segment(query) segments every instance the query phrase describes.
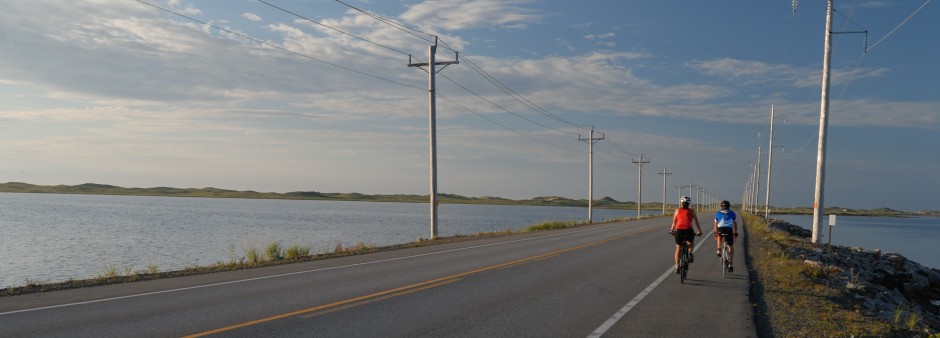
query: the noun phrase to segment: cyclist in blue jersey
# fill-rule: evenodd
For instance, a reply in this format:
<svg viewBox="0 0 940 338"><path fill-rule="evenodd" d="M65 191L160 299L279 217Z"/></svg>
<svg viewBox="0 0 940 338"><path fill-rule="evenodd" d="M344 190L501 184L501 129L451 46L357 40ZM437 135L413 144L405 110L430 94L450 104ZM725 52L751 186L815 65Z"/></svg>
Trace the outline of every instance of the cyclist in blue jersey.
<svg viewBox="0 0 940 338"><path fill-rule="evenodd" d="M730 203L727 201L722 201L720 204L721 209L715 215L714 225L716 245L716 254L721 257L721 250L719 236L724 235L728 244L729 249L728 258L728 270L729 272L733 271L732 261L733 255L733 244L738 235L736 215L730 208Z"/></svg>

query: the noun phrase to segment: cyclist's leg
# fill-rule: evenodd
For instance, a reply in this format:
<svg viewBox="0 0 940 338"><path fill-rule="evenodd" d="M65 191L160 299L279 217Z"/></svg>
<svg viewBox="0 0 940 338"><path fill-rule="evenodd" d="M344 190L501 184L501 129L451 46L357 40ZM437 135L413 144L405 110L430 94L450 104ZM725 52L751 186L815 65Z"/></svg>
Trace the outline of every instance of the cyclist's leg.
<svg viewBox="0 0 940 338"><path fill-rule="evenodd" d="M680 245L682 242L683 238L682 233L680 230L676 230L674 234L675 246L674 258L674 262L675 262L677 267L678 267L679 261Z"/></svg>
<svg viewBox="0 0 940 338"><path fill-rule="evenodd" d="M678 265L679 261L680 245L678 244L677 244L675 246L674 258L674 262Z"/></svg>
<svg viewBox="0 0 940 338"><path fill-rule="evenodd" d="M721 254L720 252L721 248L721 240L720 231L716 229L714 237L716 245L716 253L719 257Z"/></svg>
<svg viewBox="0 0 940 338"><path fill-rule="evenodd" d="M729 233L731 234L726 235L726 239L728 246L728 265L732 265L734 249L733 245L734 243L733 233Z"/></svg>

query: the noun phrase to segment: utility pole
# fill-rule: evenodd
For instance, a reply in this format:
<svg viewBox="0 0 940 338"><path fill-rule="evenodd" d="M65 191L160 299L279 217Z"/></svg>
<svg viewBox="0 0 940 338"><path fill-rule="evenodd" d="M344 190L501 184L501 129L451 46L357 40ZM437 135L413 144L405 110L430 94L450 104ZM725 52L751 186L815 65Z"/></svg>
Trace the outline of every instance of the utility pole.
<svg viewBox="0 0 940 338"><path fill-rule="evenodd" d="M639 169L638 176L638 186L637 209L637 218L639 219L640 217L642 200L641 195L642 197L642 169L644 164L650 163L649 159L644 160L643 155L641 152L639 160L634 159L632 162L638 165Z"/></svg>
<svg viewBox="0 0 940 338"><path fill-rule="evenodd" d="M767 173L767 177L765 191L765 208L764 213L765 219L769 219L769 207L771 186L772 164L772 157L774 145L773 144L774 139L773 134L775 119L775 107L776 106L772 105L771 114L771 121L769 133L769 147L768 156Z"/></svg>
<svg viewBox="0 0 940 338"><path fill-rule="evenodd" d="M703 209L702 208L702 191L706 189L705 188L699 187L695 189L695 210Z"/></svg>
<svg viewBox="0 0 940 338"><path fill-rule="evenodd" d="M757 196L759 195L758 191L760 186L759 180L760 174L760 168L759 164L753 164L754 171L752 181L752 185L753 187L751 191L752 196L750 196L751 206L750 211L755 213L759 204L757 200Z"/></svg>
<svg viewBox="0 0 940 338"><path fill-rule="evenodd" d="M831 46L832 22L833 0L827 0L826 25L824 43L824 56L823 67L822 90L820 113L817 164L814 203L814 214L812 232L812 243L818 243L819 239L819 231L823 216L824 208L824 192L826 149L826 142L828 121L829 99L830 80Z"/></svg>
<svg viewBox="0 0 940 338"><path fill-rule="evenodd" d="M755 205L754 212L756 213L759 208L759 200L761 184L760 180L761 176L761 169L760 171L762 160L762 149L759 145L758 149L756 169L756 175L755 179L756 187L754 194L754 207Z"/></svg>
<svg viewBox="0 0 940 338"><path fill-rule="evenodd" d="M668 172L666 166L664 166L664 169L660 172L658 174L663 176L663 201L662 214L664 215L666 214L666 210L667 190L666 191L667 184L667 176L673 174Z"/></svg>
<svg viewBox="0 0 940 338"><path fill-rule="evenodd" d="M681 199L682 194L681 193L681 189L685 188L685 186L676 185L675 187L677 190L677 197L678 195Z"/></svg>
<svg viewBox="0 0 940 338"><path fill-rule="evenodd" d="M605 138L602 132L601 137L597 138L594 137L594 130L593 125L590 131L589 138L581 138L579 133L579 140L587 142L589 145L589 182L588 215L588 219L589 223L593 223L593 148L593 144Z"/></svg>
<svg viewBox="0 0 940 338"><path fill-rule="evenodd" d="M439 202L437 198L437 158L436 135L436 95L435 76L437 72L444 69L448 65L460 63L458 60L442 62L436 62L435 57L438 39L435 35L435 40L433 45L429 46L428 59L430 60L426 63L411 63L411 57L409 54L409 67L427 67L422 69L428 73L429 113L430 145L430 213L431 239L437 238L438 232L438 211L437 209ZM436 65L444 65L440 70L435 70ZM455 53L455 57L459 59L459 55Z"/></svg>

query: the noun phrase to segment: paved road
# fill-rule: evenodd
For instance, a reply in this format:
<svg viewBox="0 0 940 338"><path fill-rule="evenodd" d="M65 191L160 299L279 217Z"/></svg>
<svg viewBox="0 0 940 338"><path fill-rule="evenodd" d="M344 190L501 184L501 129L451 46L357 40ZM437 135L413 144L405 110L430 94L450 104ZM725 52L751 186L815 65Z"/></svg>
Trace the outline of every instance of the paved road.
<svg viewBox="0 0 940 338"><path fill-rule="evenodd" d="M669 218L657 218L387 252L276 267L48 293L0 298L0 337L37 336L165 336L209 335L243 337L271 336L448 337L620 337L649 336L756 337L748 295L747 271L741 250L735 253L736 272L723 279L710 236L698 254L684 285L672 271L672 238L667 234Z"/></svg>

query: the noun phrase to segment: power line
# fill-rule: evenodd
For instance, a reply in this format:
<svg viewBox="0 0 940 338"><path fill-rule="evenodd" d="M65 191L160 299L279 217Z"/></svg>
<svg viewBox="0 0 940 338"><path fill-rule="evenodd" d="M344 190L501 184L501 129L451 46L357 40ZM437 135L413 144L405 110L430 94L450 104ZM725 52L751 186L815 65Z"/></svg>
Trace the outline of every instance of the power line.
<svg viewBox="0 0 940 338"><path fill-rule="evenodd" d="M867 51L869 51L879 44L891 35L903 25L908 21L922 9L931 1L927 0L922 5L909 16L883 37L868 48Z"/></svg>
<svg viewBox="0 0 940 338"><path fill-rule="evenodd" d="M242 38L298 56L370 77L412 88L421 90L425 89L382 77L330 62L252 37L248 35L230 30L141 0L135 0L141 3L163 11ZM520 102L533 109L560 122L572 125L578 128L582 128L582 126L574 124L544 110L506 86L484 71L477 65L470 62L473 69L490 82ZM299 18L360 40L400 54L412 56L408 53L358 36L316 21L294 12L270 3L264 0L259 0L261 3ZM476 93L465 86L446 76L440 75L448 80L473 95L504 111L529 122L554 131L568 134L577 135L576 133L555 128L525 117L506 108ZM440 95L446 100L498 126L540 143L561 149L580 153L581 151L551 143L525 134L478 113L447 97ZM395 27L401 26L425 34L429 34L420 31L396 24L379 16L365 11L337 0L339 2L378 20ZM430 40L418 37L426 41ZM607 153L612 156L617 156Z"/></svg>
<svg viewBox="0 0 940 338"><path fill-rule="evenodd" d="M489 118L484 115L472 110L469 108L439 93L437 94L445 100L460 107L469 112L480 117L489 122L508 130L537 142L565 150L581 153L582 151L557 145L534 137L525 134L500 123L494 120Z"/></svg>
<svg viewBox="0 0 940 338"><path fill-rule="evenodd" d="M639 155L632 152L628 151L618 143L613 141L612 139L608 138L608 142L618 150L626 154L633 156L639 156Z"/></svg>
<svg viewBox="0 0 940 338"><path fill-rule="evenodd" d="M352 72L362 75L392 83L411 88L425 91L426 89L376 75L371 74L355 69L337 64L285 48L271 43L254 38L245 34L240 33L221 27L196 19L174 11L152 4L142 0L135 0L138 2L166 12L175 15L230 34L273 48L298 56Z"/></svg>
<svg viewBox="0 0 940 338"><path fill-rule="evenodd" d="M412 31L430 36L434 35L398 23L339 0L336 1L348 7L413 36L430 43L434 43L434 41L424 37L412 33ZM358 36L335 28L308 18L294 12L272 4L264 0L258 0L262 3L315 24L319 25L377 46L406 55L413 56L410 54L399 50ZM580 152L580 151L556 145L546 141L524 134L472 110L444 96L440 96L446 100L496 125L525 137L544 144L570 151ZM530 122L560 132L572 134L577 134L547 126L532 120L525 118L486 99L453 80L443 75L441 75L460 87L474 95L507 112ZM516 93L488 74L471 61L468 60L474 70L481 74L483 77L504 91ZM544 111L530 101L526 100L528 106L534 109ZM557 120L565 123L572 124L549 113L545 112ZM453 49L446 47L448 49L453 51Z"/></svg>
<svg viewBox="0 0 940 338"><path fill-rule="evenodd" d="M612 157L623 160L631 160L631 158L629 158L617 155L609 152L601 148L598 148L598 150Z"/></svg>
<svg viewBox="0 0 940 338"><path fill-rule="evenodd" d="M416 37L429 43L434 43L434 41L430 39L419 36L409 31L418 32L432 37L436 35L418 30L398 23L391 20L386 19L379 15L366 11L354 6L348 4L344 2L339 0L334 0L350 8L373 18L377 20L404 32L408 34Z"/></svg>
<svg viewBox="0 0 940 338"><path fill-rule="evenodd" d="M297 17L315 24L335 31L374 45L402 54L411 56L411 54L382 44L378 43L372 41L347 32L311 19L291 11L275 5L268 2L264 0L258 0L259 2Z"/></svg>
<svg viewBox="0 0 940 338"><path fill-rule="evenodd" d="M493 85L514 99L537 112L555 120L575 127L580 129L584 129L582 126L575 124L545 110L516 92L501 82L477 65L464 54L464 60L471 65L472 69ZM447 49L459 53L459 51L455 50L447 45L444 41L433 34L422 31L415 28L409 27L349 4L340 0L334 0L350 8L373 18L392 27L430 43L436 43L438 41ZM523 118L531 122L550 129L574 135L578 133L569 132L547 126L529 119ZM422 34L435 37L435 41L420 36L411 32L416 32ZM481 98L483 96L473 94ZM466 90L465 86L459 85ZM513 115L520 116L517 114L513 113ZM506 110L505 108L500 107L501 109ZM449 77L448 80L453 81Z"/></svg>
<svg viewBox="0 0 940 338"><path fill-rule="evenodd" d="M576 135L578 133L574 133L567 131L561 130L541 123L525 117L519 114L509 110L490 100L480 95L452 79L442 74L441 76L457 86L461 88L480 99L487 102L496 107L504 111L529 122L543 127L549 129L559 132L563 133Z"/></svg>
<svg viewBox="0 0 940 338"><path fill-rule="evenodd" d="M474 71L475 71L485 79L504 92L508 95L537 112L555 120L575 127L580 129L584 129L583 127L563 119L560 117L545 110L516 92L506 85L501 82L490 74L477 65L465 55L464 58Z"/></svg>

